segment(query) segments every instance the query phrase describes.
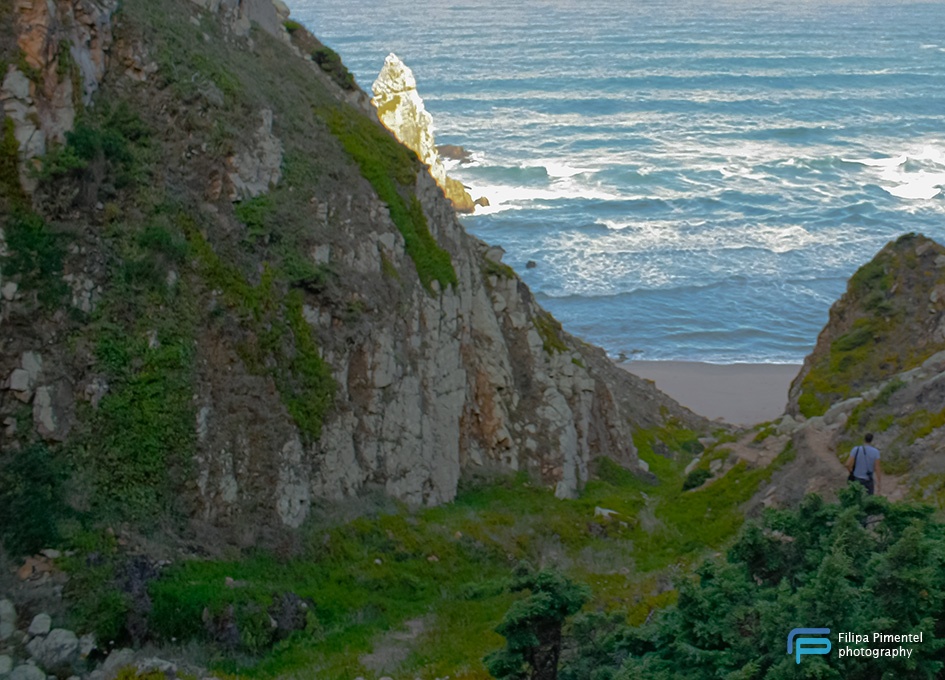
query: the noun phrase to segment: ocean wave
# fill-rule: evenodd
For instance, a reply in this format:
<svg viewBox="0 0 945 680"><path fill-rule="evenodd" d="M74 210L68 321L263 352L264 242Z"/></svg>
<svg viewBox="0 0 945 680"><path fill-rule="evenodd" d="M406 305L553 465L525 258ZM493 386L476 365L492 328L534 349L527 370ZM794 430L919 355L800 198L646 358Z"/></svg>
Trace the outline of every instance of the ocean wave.
<svg viewBox="0 0 945 680"><path fill-rule="evenodd" d="M864 158L860 159L850 158L840 158L845 163L857 164L872 167L887 168L900 166L907 161L908 156L904 154L890 158Z"/></svg>
<svg viewBox="0 0 945 680"><path fill-rule="evenodd" d="M934 174L930 173L923 173L919 176L915 177L904 183L881 188L888 193L899 198L908 199L929 200L939 195L945 182L945 173Z"/></svg>

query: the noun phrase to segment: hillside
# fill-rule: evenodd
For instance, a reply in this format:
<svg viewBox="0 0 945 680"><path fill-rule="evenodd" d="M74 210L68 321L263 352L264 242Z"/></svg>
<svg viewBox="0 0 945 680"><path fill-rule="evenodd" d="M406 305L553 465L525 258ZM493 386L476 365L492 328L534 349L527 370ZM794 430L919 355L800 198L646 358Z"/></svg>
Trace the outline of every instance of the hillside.
<svg viewBox="0 0 945 680"><path fill-rule="evenodd" d="M907 234L890 243L851 277L846 293L831 307L829 319L791 388L787 415L776 427L778 432L790 434L797 453L796 461L775 475L765 491L769 503L793 504L812 491L832 497L845 482L846 472L840 464L869 431L882 455L882 467L888 477L882 491L888 498L918 500L942 508L943 462L939 453L945 444L945 393L941 379L945 366L945 247L921 235Z"/></svg>
<svg viewBox="0 0 945 680"><path fill-rule="evenodd" d="M7 454L48 461L68 479L66 510L153 524L158 517L214 529L215 538L246 545L307 520L311 506L380 491L414 506L453 500L461 476L470 469L526 470L570 498L585 484L593 458L604 455L631 469L638 465L632 432L674 419L701 427L701 421L643 382L614 369L602 352L568 336L509 268L489 258L487 245L469 237L419 161L378 125L372 107L337 57L267 0L230 4L162 0L158 2L23 4L3 17L18 41L4 46L5 199L2 322L2 448Z"/></svg>

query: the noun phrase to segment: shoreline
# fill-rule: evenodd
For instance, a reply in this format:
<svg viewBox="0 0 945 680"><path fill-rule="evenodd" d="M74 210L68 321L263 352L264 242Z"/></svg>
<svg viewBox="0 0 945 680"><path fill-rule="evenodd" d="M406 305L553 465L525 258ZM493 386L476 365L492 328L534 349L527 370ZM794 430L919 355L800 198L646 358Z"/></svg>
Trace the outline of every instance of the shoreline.
<svg viewBox="0 0 945 680"><path fill-rule="evenodd" d="M711 420L718 420L737 425L752 425L776 419L784 412L791 382L801 369L802 364L756 364L748 363L720 364L692 361L659 361L631 360L617 365L624 370L655 383L656 387L692 411Z"/></svg>

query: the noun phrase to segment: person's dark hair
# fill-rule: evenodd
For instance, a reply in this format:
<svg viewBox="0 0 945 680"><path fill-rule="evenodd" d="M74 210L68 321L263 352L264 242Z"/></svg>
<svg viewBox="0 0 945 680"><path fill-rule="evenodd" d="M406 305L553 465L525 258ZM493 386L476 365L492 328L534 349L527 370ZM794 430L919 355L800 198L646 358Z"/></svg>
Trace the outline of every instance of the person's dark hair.
<svg viewBox="0 0 945 680"><path fill-rule="evenodd" d="M873 434L871 433L866 433L864 437L865 442L870 444L873 440Z"/></svg>

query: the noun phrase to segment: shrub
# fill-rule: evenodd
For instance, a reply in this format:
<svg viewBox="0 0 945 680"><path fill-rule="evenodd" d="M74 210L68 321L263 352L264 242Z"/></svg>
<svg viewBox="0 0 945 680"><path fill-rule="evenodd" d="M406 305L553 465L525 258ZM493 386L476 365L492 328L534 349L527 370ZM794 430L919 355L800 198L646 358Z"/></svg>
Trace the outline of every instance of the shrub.
<svg viewBox="0 0 945 680"><path fill-rule="evenodd" d="M690 472L686 477L683 483L683 490L686 491L700 486L710 478L712 477L712 473L707 469L701 467Z"/></svg>
<svg viewBox="0 0 945 680"><path fill-rule="evenodd" d="M37 291L37 297L41 304L51 307L56 305L67 291L61 276L65 254L61 236L53 232L39 215L29 212L15 212L7 221L5 235L9 254L3 261L4 276L18 276L22 287Z"/></svg>
<svg viewBox="0 0 945 680"><path fill-rule="evenodd" d="M16 555L35 553L44 548L57 544L59 540L59 521L67 515L67 508L63 500L63 485L67 472L44 444L35 443L19 451L9 451L0 456L0 539L7 550Z"/></svg>
<svg viewBox="0 0 945 680"><path fill-rule="evenodd" d="M485 664L490 673L499 680L515 680L527 678L531 680L553 680L557 677L558 665L562 644L562 629L568 617L578 612L591 594L587 586L575 583L556 571L544 570L534 574L520 569L511 589L515 591L529 590L530 595L512 605L496 630L506 638L506 648L487 655Z"/></svg>
<svg viewBox="0 0 945 680"><path fill-rule="evenodd" d="M356 84L353 76L348 70L337 53L329 47L323 45L314 49L311 54L313 61L325 72L330 76L335 83L345 90L355 90Z"/></svg>

